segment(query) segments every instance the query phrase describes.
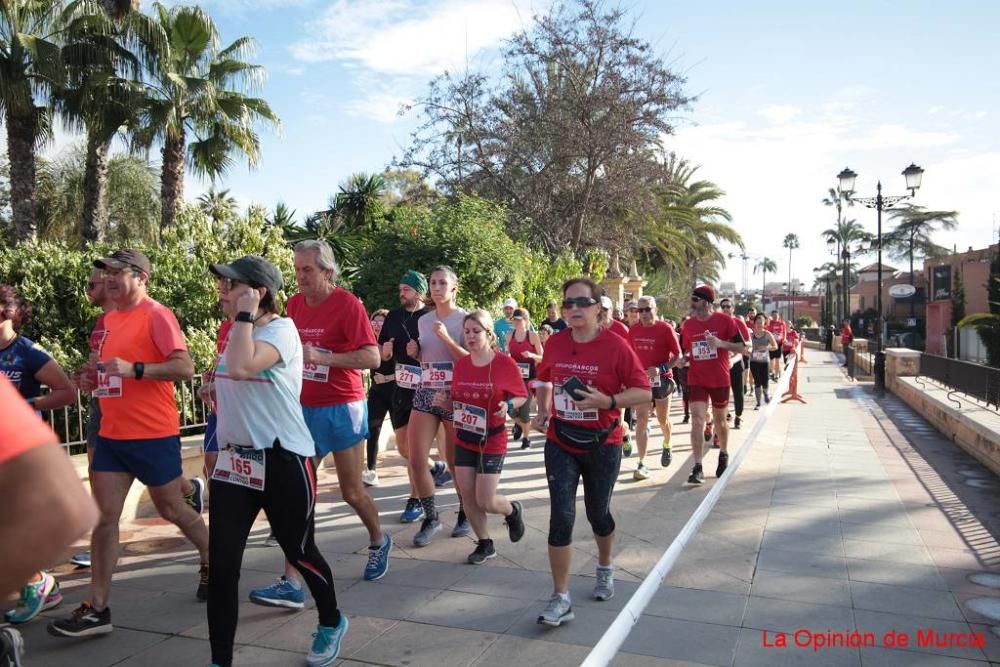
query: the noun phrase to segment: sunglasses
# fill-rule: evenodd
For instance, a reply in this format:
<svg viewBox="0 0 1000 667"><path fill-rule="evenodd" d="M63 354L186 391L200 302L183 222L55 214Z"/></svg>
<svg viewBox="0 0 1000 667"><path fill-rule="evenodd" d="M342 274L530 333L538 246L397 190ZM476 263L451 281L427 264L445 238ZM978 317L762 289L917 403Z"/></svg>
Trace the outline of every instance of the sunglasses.
<svg viewBox="0 0 1000 667"><path fill-rule="evenodd" d="M595 305L599 302L591 297L576 297L572 298L565 298L562 303L562 308L569 309L573 307L584 308Z"/></svg>
<svg viewBox="0 0 1000 667"><path fill-rule="evenodd" d="M703 300L699 297L695 296L691 296L691 302L693 303L697 303Z"/></svg>
<svg viewBox="0 0 1000 667"><path fill-rule="evenodd" d="M722 304L721 307L723 309L732 309L732 306L729 304Z"/></svg>
<svg viewBox="0 0 1000 667"><path fill-rule="evenodd" d="M652 312L652 308L650 307L640 307L636 309L639 313L648 313Z"/></svg>
<svg viewBox="0 0 1000 667"><path fill-rule="evenodd" d="M218 277L217 280L220 289L226 291L230 291L235 287L239 285L248 284L243 282L236 279L222 277Z"/></svg>

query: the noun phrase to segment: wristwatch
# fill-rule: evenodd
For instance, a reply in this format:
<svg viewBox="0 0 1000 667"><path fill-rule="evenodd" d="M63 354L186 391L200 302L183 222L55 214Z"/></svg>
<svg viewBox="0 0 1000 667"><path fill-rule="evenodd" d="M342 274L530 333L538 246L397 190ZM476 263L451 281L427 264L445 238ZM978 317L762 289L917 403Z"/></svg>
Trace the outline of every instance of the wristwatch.
<svg viewBox="0 0 1000 667"><path fill-rule="evenodd" d="M255 320L253 314L248 311L239 311L234 320L236 322L244 322L252 324Z"/></svg>
<svg viewBox="0 0 1000 667"><path fill-rule="evenodd" d="M133 365L134 377L136 380L140 380L143 378L145 367L143 362L134 362Z"/></svg>

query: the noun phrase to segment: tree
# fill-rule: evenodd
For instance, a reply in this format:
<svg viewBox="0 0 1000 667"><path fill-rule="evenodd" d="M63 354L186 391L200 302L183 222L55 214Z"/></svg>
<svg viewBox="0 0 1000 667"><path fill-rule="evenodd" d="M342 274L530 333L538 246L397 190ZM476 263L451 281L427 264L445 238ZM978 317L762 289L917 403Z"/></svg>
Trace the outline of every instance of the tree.
<svg viewBox="0 0 1000 667"><path fill-rule="evenodd" d="M154 2L156 16L171 46L168 57L158 59L149 85L139 104L139 123L134 142L137 147L147 150L158 141L162 146L161 197L161 227L166 228L172 224L178 205L182 201L185 167L198 176L218 177L225 174L234 164L233 153L245 156L251 168L260 161L260 140L255 127L260 123L275 127L279 124L278 118L264 99L245 95L242 90L255 91L260 87L264 74L262 67L246 61L255 51L255 41L245 35L220 50L218 30L211 18L198 7L177 6L170 9Z"/></svg>
<svg viewBox="0 0 1000 667"><path fill-rule="evenodd" d="M393 209L399 206L416 206L429 205L438 199L440 195L418 170L412 169L395 169L387 168L382 175L384 185L382 197L382 206L388 216Z"/></svg>
<svg viewBox="0 0 1000 667"><path fill-rule="evenodd" d="M474 193L509 205L508 228L513 237L529 239L552 253L567 247L580 257L587 247L627 247L638 239L638 229L656 205L650 188L660 177L661 136L673 133L672 116L691 101L681 92L685 79L669 69L647 43L634 36L623 9L606 9L602 0L567 0L556 3L547 14L535 17L530 28L514 36L503 48L502 77L496 83L483 73L471 72L459 77L446 72L431 82L427 94L416 104L422 120L398 166L416 168L433 177L446 193Z"/></svg>
<svg viewBox="0 0 1000 667"><path fill-rule="evenodd" d="M762 289L761 298L763 304L766 288L766 276L767 272L776 273L777 269L775 261L769 258L764 257L755 265L753 270L755 274L759 269L762 275Z"/></svg>
<svg viewBox="0 0 1000 667"><path fill-rule="evenodd" d="M793 286L792 279L792 251L800 247L799 239L795 233L789 233L784 237L782 245L783 247L788 249L789 253L788 278L788 288L790 292ZM794 313L794 301L788 318L791 320Z"/></svg>
<svg viewBox="0 0 1000 667"><path fill-rule="evenodd" d="M957 326L961 328L972 326L976 328L987 351L988 365L995 368L1000 368L1000 250L993 255L987 286L987 293L989 313L979 313L968 315L958 322Z"/></svg>
<svg viewBox="0 0 1000 667"><path fill-rule="evenodd" d="M952 230L957 227L957 211L929 211L918 205L910 205L891 210L889 214L890 219L898 221L896 227L883 236L884 245L892 256L899 258L908 257L911 283L915 283L914 272L914 254L920 254L923 260L948 254L948 250L934 243L931 239L931 234L939 229ZM911 317L914 315L915 299L910 297Z"/></svg>
<svg viewBox="0 0 1000 667"><path fill-rule="evenodd" d="M814 291L822 288L824 292L824 312L823 325L827 326L835 324L833 296L833 290L831 286L838 284L838 280L840 271L840 266L834 262L827 262L822 265L813 269L815 274L813 286Z"/></svg>
<svg viewBox="0 0 1000 667"><path fill-rule="evenodd" d="M217 225L225 221L237 213L238 203L234 196L230 196L230 189L216 190L214 182L205 193L200 195L197 199L199 209Z"/></svg>
<svg viewBox="0 0 1000 667"><path fill-rule="evenodd" d="M332 206L336 215L343 218L348 228L353 229L366 229L373 230L384 215L382 201L385 191L385 181L379 174L355 173L346 182L340 185L340 192L335 196Z"/></svg>

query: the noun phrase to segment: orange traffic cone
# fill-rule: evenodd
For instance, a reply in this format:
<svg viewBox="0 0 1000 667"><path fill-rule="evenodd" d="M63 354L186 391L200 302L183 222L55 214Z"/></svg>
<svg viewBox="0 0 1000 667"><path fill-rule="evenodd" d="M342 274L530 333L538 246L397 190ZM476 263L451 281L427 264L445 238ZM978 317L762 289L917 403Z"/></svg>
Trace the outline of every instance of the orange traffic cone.
<svg viewBox="0 0 1000 667"><path fill-rule="evenodd" d="M781 403L785 403L793 400L805 404L806 402L798 392L797 390L798 366L798 361L794 367L791 378L788 391L782 396ZM800 353L802 348L800 343L799 349Z"/></svg>

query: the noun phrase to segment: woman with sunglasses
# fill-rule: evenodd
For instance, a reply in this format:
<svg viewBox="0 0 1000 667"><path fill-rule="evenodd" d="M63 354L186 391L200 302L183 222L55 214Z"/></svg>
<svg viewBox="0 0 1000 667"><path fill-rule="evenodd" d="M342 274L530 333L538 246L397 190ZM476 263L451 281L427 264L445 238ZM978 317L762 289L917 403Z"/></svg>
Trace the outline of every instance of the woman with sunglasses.
<svg viewBox="0 0 1000 667"><path fill-rule="evenodd" d="M507 448L506 416L509 409L516 410L527 402L528 391L517 362L510 356L497 353L493 322L488 312L480 309L465 315L463 327L463 340L470 354L455 363L451 392L456 438L454 458L456 482L463 498L466 513L478 540L476 549L467 559L470 564L480 564L497 555L488 529L487 514L504 515L511 542L518 542L525 532L520 502L511 501L496 492Z"/></svg>
<svg viewBox="0 0 1000 667"><path fill-rule="evenodd" d="M505 348L516 363L522 378L527 392L527 399L514 410L511 415L521 434L521 449L529 449L531 445L529 437L530 429L531 390L535 381L536 363L542 359L543 349L541 340L538 334L530 329L530 323L527 312L519 308L514 310L513 315L514 329L507 333L507 342Z"/></svg>
<svg viewBox="0 0 1000 667"><path fill-rule="evenodd" d="M331 569L316 546L314 536L316 481L313 459L316 449L299 401L303 378L303 347L293 320L281 317L277 294L284 284L278 268L259 256L244 256L230 264L211 264L210 271L220 278L220 298L224 308L236 313L230 334L214 375L218 420L218 440L222 445L211 483L210 528L210 560L212 564L208 598L208 622L213 664L223 667L231 666L238 615L238 583L247 537L260 510L264 509L282 551L304 580L315 600L319 621L307 662L310 667L329 665L335 660L349 621L338 609Z"/></svg>
<svg viewBox="0 0 1000 667"><path fill-rule="evenodd" d="M420 495L419 499L424 511L424 517L420 529L414 537L414 546L425 547L442 528L435 504L435 484L428 466L429 450L440 428L444 429L444 442L439 444L449 468L454 472L454 453L455 433L450 393L455 362L468 354L464 347L463 328L466 312L456 305L458 279L453 269L442 264L430 272L429 289L434 309L418 320L419 339L407 342L407 354L421 362L421 383L414 395L409 427L410 455L407 461L410 478ZM460 493L460 511L451 536L458 537L467 536L471 529L462 505Z"/></svg>
<svg viewBox="0 0 1000 667"><path fill-rule="evenodd" d="M22 398L38 413L59 409L76 401L76 389L59 364L44 349L28 338L18 333L31 322L32 309L13 286L0 285L0 371L18 391ZM5 621L14 624L26 623L44 610L53 608L62 602L58 584L53 576L40 570L24 586L16 607L5 614ZM50 387L48 393L42 394L42 386Z"/></svg>
<svg viewBox="0 0 1000 667"><path fill-rule="evenodd" d="M610 510L611 495L621 467L622 429L618 422L622 408L651 403L652 396L646 372L626 340L600 325L599 287L588 278L574 278L563 284L563 311L570 332L551 337L538 368L538 412L535 425L539 430L546 429L545 464L551 502L548 549L554 593L538 620L542 625L557 626L574 618L568 590L572 559L571 543L576 511L577 489L582 477L586 512L598 549L597 577L593 595L598 600L609 600L614 594L614 570L611 558L615 526Z"/></svg>

